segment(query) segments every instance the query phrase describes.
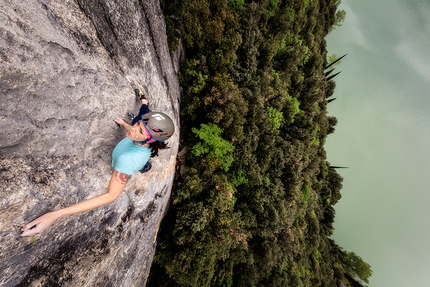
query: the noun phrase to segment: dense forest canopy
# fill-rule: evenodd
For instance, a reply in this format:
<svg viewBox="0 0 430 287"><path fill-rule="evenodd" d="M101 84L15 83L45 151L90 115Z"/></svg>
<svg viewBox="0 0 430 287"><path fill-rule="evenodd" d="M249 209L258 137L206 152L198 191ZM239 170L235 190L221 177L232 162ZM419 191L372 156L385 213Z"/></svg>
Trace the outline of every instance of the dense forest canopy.
<svg viewBox="0 0 430 287"><path fill-rule="evenodd" d="M362 286L372 274L370 266L354 253L345 251L331 239L335 214L333 206L341 198L342 178L327 160L324 145L326 137L334 131L337 120L328 114L327 107L335 87L328 58L325 37L333 28L340 25L345 15L344 11L336 11L341 0L267 0L255 1L233 0L164 0L162 4L166 18L171 48L176 49L180 38L187 52L179 73L182 91L181 104L181 158L178 163L177 184L172 196L172 205L162 224L148 286L341 286Z"/></svg>

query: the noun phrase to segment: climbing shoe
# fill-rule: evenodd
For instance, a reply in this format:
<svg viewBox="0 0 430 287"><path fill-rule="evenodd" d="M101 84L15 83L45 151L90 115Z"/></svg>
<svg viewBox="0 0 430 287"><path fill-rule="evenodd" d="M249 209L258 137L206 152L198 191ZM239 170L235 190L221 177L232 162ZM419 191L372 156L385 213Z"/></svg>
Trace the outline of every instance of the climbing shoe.
<svg viewBox="0 0 430 287"><path fill-rule="evenodd" d="M134 91L137 99L139 100L146 99L146 97L142 91L138 89L135 89Z"/></svg>

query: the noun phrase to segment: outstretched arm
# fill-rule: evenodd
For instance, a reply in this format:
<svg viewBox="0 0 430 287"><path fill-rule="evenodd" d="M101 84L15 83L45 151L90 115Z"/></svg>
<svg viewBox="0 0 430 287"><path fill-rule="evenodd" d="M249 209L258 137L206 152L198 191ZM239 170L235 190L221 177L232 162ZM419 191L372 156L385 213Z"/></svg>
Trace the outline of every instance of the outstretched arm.
<svg viewBox="0 0 430 287"><path fill-rule="evenodd" d="M122 192L130 176L126 174L114 170L114 171L110 180L107 192L74 205L55 211L47 213L22 227L21 231L23 231L22 236L27 236L36 234L42 232L48 228L58 219L66 216L96 208L114 201Z"/></svg>

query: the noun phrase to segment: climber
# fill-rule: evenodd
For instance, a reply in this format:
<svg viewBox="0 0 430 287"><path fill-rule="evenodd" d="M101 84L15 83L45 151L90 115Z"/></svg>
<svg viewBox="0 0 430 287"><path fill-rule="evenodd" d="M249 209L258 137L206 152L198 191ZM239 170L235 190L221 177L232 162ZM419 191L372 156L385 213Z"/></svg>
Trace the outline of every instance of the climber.
<svg viewBox="0 0 430 287"><path fill-rule="evenodd" d="M133 120L132 125L127 124L123 119L117 118L114 121L126 130L126 137L117 144L112 153L112 162L113 172L109 183L107 192L76 204L59 210L47 213L20 228L22 232L21 236L27 236L37 234L42 232L51 226L57 219L81 212L90 210L112 202L121 194L130 176L135 172L142 168L148 161L150 157L157 156L159 150L168 148L165 141L173 135L174 131L174 126L173 122L166 114L159 112L150 112L147 99L139 91L139 99L142 104L140 112Z"/></svg>

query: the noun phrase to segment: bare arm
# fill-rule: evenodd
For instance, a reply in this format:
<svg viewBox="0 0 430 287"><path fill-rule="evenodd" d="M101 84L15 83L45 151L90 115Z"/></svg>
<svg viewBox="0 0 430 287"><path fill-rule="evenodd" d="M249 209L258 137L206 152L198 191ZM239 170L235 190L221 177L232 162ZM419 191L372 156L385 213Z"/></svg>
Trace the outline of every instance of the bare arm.
<svg viewBox="0 0 430 287"><path fill-rule="evenodd" d="M23 231L22 236L27 236L36 234L42 232L51 226L57 219L81 212L93 209L112 202L120 195L124 188L130 176L126 174L121 173L115 170L113 173L109 183L108 190L106 193L97 196L71 206L61 209L57 211L47 213L22 227L21 231Z"/></svg>

